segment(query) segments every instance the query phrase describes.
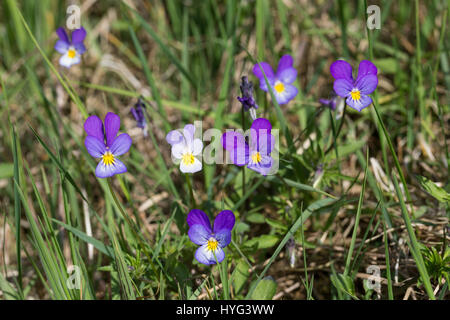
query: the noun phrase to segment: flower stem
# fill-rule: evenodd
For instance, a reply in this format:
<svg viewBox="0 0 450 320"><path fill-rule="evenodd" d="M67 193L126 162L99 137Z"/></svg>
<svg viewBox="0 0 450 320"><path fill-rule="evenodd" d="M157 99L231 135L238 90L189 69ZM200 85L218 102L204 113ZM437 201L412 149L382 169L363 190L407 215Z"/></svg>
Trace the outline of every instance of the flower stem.
<svg viewBox="0 0 450 320"><path fill-rule="evenodd" d="M245 166L242 166L242 196L245 196L246 192L245 175ZM245 111L243 107L241 109L241 110L242 129L243 129L245 133ZM247 198L244 202L244 210L246 213L247 209Z"/></svg>
<svg viewBox="0 0 450 320"><path fill-rule="evenodd" d="M196 203L193 192L193 190L189 175L187 172L185 175L186 176L186 180L190 194L191 202L192 207L195 208L197 206Z"/></svg>

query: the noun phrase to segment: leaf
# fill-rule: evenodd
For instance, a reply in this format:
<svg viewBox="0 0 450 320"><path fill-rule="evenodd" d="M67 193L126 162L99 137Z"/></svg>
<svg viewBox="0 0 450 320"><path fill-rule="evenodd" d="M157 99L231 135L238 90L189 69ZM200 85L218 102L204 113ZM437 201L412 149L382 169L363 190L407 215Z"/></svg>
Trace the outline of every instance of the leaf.
<svg viewBox="0 0 450 320"><path fill-rule="evenodd" d="M0 163L0 179L9 178L13 177L14 175L14 164L12 163Z"/></svg>
<svg viewBox="0 0 450 320"><path fill-rule="evenodd" d="M243 260L239 260L232 274L231 279L234 289L235 293L238 294L243 288L245 283L249 277L250 274L248 269L248 264Z"/></svg>
<svg viewBox="0 0 450 320"><path fill-rule="evenodd" d="M85 233L62 222L58 220L54 219L52 219L54 222L62 226L66 229L71 232L82 240L93 245L94 247L106 255L112 258L114 258L113 251L111 247L107 246L98 240L94 238L89 236Z"/></svg>
<svg viewBox="0 0 450 320"><path fill-rule="evenodd" d="M425 177L418 175L416 175L416 177L423 189L432 196L440 202L445 203L446 203L450 202L450 193L448 193L445 189L438 186L432 181Z"/></svg>
<svg viewBox="0 0 450 320"><path fill-rule="evenodd" d="M331 280L336 289L340 290L348 294L354 298L356 298L355 294L355 290L353 281L351 277L347 275L344 275L340 273L336 274L332 274L331 276Z"/></svg>
<svg viewBox="0 0 450 320"><path fill-rule="evenodd" d="M256 244L257 245L257 249L265 249L270 248L274 246L278 243L279 239L277 236L273 235L261 235L263 236L253 238L245 243L245 246L251 247L255 245Z"/></svg>
<svg viewBox="0 0 450 320"><path fill-rule="evenodd" d="M277 287L277 283L273 280L273 278L269 276L260 281L256 287L251 298L254 300L271 300L275 294L276 292Z"/></svg>

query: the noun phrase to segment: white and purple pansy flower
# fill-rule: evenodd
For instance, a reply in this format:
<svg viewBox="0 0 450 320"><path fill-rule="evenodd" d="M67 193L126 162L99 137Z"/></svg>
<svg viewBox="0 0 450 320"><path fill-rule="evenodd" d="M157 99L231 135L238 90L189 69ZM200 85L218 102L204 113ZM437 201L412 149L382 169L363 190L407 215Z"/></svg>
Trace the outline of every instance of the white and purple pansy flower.
<svg viewBox="0 0 450 320"><path fill-rule="evenodd" d="M260 88L265 91L269 92L264 76L265 74L269 83L273 90L274 95L278 104L286 104L296 96L299 90L291 84L296 80L297 74L297 70L293 66L293 58L289 55L285 55L280 59L276 74L267 62L262 62L254 65L253 71L254 75L260 80ZM264 71L263 75L262 69Z"/></svg>
<svg viewBox="0 0 450 320"><path fill-rule="evenodd" d="M222 136L222 146L229 152L231 161L238 166L246 165L250 169L255 171L263 175L266 175L270 173L273 164L273 160L270 154L274 147L275 141L274 137L271 133L272 128L269 120L262 118L258 118L253 121L250 130L250 140L248 143L242 133L234 131L225 132Z"/></svg>
<svg viewBox="0 0 450 320"><path fill-rule="evenodd" d="M351 65L347 62L343 60L336 60L330 67L330 71L335 80L333 87L336 94L343 98L345 98L348 105L359 112L363 109L367 107L372 103L372 99L368 95L372 93L376 88L378 84L377 69L373 63L367 60L362 60L359 65L358 70L358 74L356 80L353 78Z"/></svg>
<svg viewBox="0 0 450 320"><path fill-rule="evenodd" d="M65 30L61 27L56 30L56 32L59 38L55 45L55 50L62 54L61 58L59 60L59 64L64 67L69 68L73 65L80 63L81 59L81 55L86 51L86 49L83 42L86 36L86 30L82 27L73 31L71 35L71 41L69 38Z"/></svg>
<svg viewBox="0 0 450 320"><path fill-rule="evenodd" d="M171 153L173 158L180 162L180 171L184 173L194 173L202 170L202 162L197 158L202 154L203 145L202 141L198 138L194 138L195 131L195 127L193 124L189 124L184 127L181 133L181 130L174 130L169 132L166 137L166 141L172 146Z"/></svg>
<svg viewBox="0 0 450 320"><path fill-rule="evenodd" d="M98 178L107 178L127 171L126 166L117 157L127 153L132 143L131 137L127 134L123 133L117 136L120 126L120 117L113 113L109 112L106 116L103 124L100 118L94 115L87 118L84 124L84 128L87 134L85 141L85 145L89 154L95 158L101 158L101 161L97 165L95 173Z"/></svg>
<svg viewBox="0 0 450 320"><path fill-rule="evenodd" d="M235 224L235 217L232 211L228 210L221 211L215 219L213 224L213 228L211 228L210 220L204 212L198 209L192 209L187 216L187 222L189 226L188 234L191 241L200 246L195 253L195 257L197 261L203 264L208 265L219 263L224 260L225 256L224 248L231 242L231 232Z"/></svg>

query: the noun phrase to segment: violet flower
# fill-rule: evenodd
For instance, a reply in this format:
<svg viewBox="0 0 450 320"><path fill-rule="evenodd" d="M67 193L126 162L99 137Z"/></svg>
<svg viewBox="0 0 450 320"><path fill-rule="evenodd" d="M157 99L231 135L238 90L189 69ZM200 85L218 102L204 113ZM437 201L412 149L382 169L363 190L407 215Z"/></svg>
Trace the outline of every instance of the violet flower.
<svg viewBox="0 0 450 320"><path fill-rule="evenodd" d="M218 263L224 260L225 256L225 252L223 250L231 241L231 232L235 224L235 217L232 211L228 210L221 211L214 220L213 229L211 229L211 224L209 219L205 213L198 209L194 209L189 212L187 219L187 222L189 226L188 234L191 241L200 246L195 253L195 257L199 263L207 265L216 264L216 258Z"/></svg>
<svg viewBox="0 0 450 320"><path fill-rule="evenodd" d="M291 84L296 80L297 74L297 70L293 66L293 58L289 55L284 55L280 60L278 65L277 72L274 73L271 66L266 62L260 62L261 67L256 63L253 69L253 72L260 82L260 88L264 91L269 92L262 70L263 70L271 87L278 104L285 104L294 98L298 94L298 89Z"/></svg>
<svg viewBox="0 0 450 320"><path fill-rule="evenodd" d="M169 132L166 137L166 141L172 146L171 153L174 159L180 160L180 171L184 173L194 173L200 171L202 168L202 163L196 156L201 155L203 147L202 140L194 138L195 131L195 127L193 124L189 124L184 127L182 134L179 130L174 130Z"/></svg>
<svg viewBox="0 0 450 320"><path fill-rule="evenodd" d="M268 119L263 118L254 119L250 129L250 143L246 142L244 135L238 132L234 131L225 132L222 136L222 145L230 154L231 161L238 166L246 165L250 169L255 171L265 176L269 173L272 167L273 160L270 154L274 147L275 141L274 137L271 133L271 125Z"/></svg>
<svg viewBox="0 0 450 320"><path fill-rule="evenodd" d="M131 112L135 119L137 123L137 126L143 130L144 137L148 135L147 130L147 124L144 112L145 112L145 105L140 98L139 98L137 103L136 103L134 107L131 108Z"/></svg>
<svg viewBox="0 0 450 320"><path fill-rule="evenodd" d="M365 60L361 61L358 68L358 74L356 80L353 78L351 65L347 62L343 60L336 60L330 67L330 71L333 77L336 79L333 87L336 94L343 98L346 98L346 103L351 107L359 112L363 109L367 107L372 103L372 99L367 95L374 91L378 85L377 70L376 66L371 61Z"/></svg>
<svg viewBox="0 0 450 320"><path fill-rule="evenodd" d="M84 129L87 134L85 141L85 145L89 154L95 158L101 158L101 161L97 165L95 173L98 178L107 178L127 171L126 167L117 157L126 153L129 149L132 143L131 137L127 134L123 133L117 136L120 126L120 117L114 113L108 112L104 120L104 126L100 118L94 115L87 118L84 124Z"/></svg>
<svg viewBox="0 0 450 320"><path fill-rule="evenodd" d="M71 35L71 42L65 30L61 27L56 30L56 32L59 38L55 45L55 50L62 54L61 58L59 60L59 64L64 67L69 68L73 65L80 63L81 59L80 57L86 50L83 42L86 36L86 30L82 27L73 31Z"/></svg>

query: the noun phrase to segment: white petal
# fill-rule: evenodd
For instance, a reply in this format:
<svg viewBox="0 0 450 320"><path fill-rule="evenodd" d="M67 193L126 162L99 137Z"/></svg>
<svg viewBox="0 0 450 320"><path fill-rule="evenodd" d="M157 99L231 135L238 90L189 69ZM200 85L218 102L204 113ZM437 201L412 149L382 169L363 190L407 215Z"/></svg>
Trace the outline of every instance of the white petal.
<svg viewBox="0 0 450 320"><path fill-rule="evenodd" d="M179 143L172 146L172 153L173 157L177 159L181 159L183 154L185 153L186 149L186 145L183 143Z"/></svg>
<svg viewBox="0 0 450 320"><path fill-rule="evenodd" d="M194 173L202 170L202 162L200 161L196 158L194 158L194 163L192 164L185 164L184 161L181 161L180 164L180 171L184 173Z"/></svg>
<svg viewBox="0 0 450 320"><path fill-rule="evenodd" d="M194 139L193 144L192 152L194 156L201 154L203 146L203 144L201 140L199 139Z"/></svg>

